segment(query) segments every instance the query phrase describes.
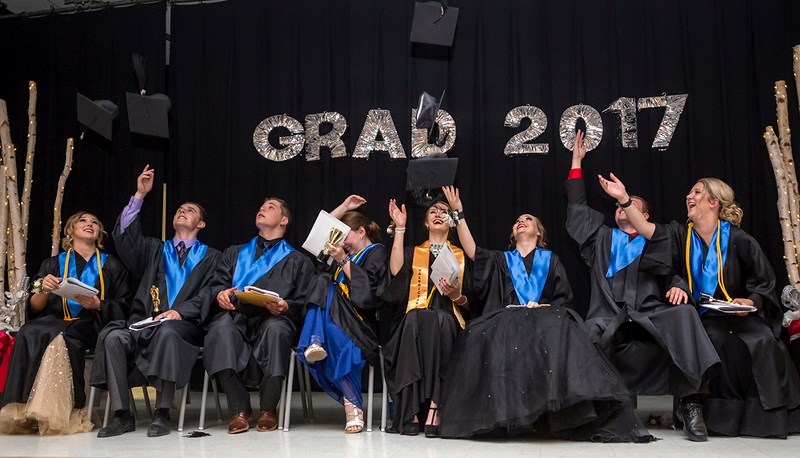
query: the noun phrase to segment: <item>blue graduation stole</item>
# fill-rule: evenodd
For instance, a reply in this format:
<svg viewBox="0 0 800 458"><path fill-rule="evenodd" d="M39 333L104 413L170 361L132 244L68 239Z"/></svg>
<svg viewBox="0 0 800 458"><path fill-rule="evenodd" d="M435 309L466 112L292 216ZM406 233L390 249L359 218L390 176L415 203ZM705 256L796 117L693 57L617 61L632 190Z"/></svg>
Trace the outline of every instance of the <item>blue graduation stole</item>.
<svg viewBox="0 0 800 458"><path fill-rule="evenodd" d="M528 274L525 267L523 258L517 249L505 251L505 256L513 284L521 305L527 304L529 301L538 302L542 294L543 288L548 276L549 267L552 251L541 248L536 248L531 273Z"/></svg>
<svg viewBox="0 0 800 458"><path fill-rule="evenodd" d="M628 234L621 230L615 228L612 232L612 238L609 265L606 274L606 278L611 278L618 272L630 265L634 260L642 254L646 241L644 236L638 235L631 240Z"/></svg>
<svg viewBox="0 0 800 458"><path fill-rule="evenodd" d="M163 245L164 272L168 299L167 309L172 308L176 299L186 280L196 265L202 261L208 250L208 246L197 240L189 250L182 266L180 260L172 240L166 240Z"/></svg>
<svg viewBox="0 0 800 458"><path fill-rule="evenodd" d="M711 240L705 260L702 259L702 252L703 242L701 238L693 229L693 224L689 224L689 233L691 237L691 244L687 239L687 259L689 275L689 287L695 301L699 301L702 292L713 296L718 286L721 286L727 300L730 300L724 286L722 279L723 268L726 261L729 241L731 224L727 221L718 221L718 227ZM701 309L701 313L706 310Z"/></svg>
<svg viewBox="0 0 800 458"><path fill-rule="evenodd" d="M345 282L346 281L346 277L342 267L338 267L335 271L333 277L334 283L339 286L345 296L349 299L349 288ZM346 255L351 258L351 262L361 265L362 264L367 253L371 250L380 243L372 243L357 253Z"/></svg>
<svg viewBox="0 0 800 458"><path fill-rule="evenodd" d="M104 288L102 276L102 269L109 255L96 249L95 252L86 263L79 278L77 274L77 264L74 257L71 259L73 251L71 248L66 251L59 254L58 258L59 262L59 272L62 279L69 277L76 278L85 284L93 286L97 283L98 277L100 277L101 283L101 299L104 298ZM62 301L70 316L65 313L64 320L69 320L73 319L80 313L82 306L79 302L62 297Z"/></svg>
<svg viewBox="0 0 800 458"><path fill-rule="evenodd" d="M245 286L250 286L268 272L278 263L295 249L284 240L282 240L260 256L257 260L252 260L255 255L258 237L254 237L251 241L244 245L240 248L234 273L232 285L240 290Z"/></svg>

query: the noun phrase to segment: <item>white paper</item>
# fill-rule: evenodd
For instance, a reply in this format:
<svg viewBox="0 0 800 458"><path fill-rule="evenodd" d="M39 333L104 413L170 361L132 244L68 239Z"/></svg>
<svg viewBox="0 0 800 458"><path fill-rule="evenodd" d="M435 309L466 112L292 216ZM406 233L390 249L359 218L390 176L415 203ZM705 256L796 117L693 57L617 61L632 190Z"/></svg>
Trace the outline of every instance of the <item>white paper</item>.
<svg viewBox="0 0 800 458"><path fill-rule="evenodd" d="M325 244L328 240L332 228L337 228L343 231L345 238L350 231L350 227L345 224L325 211L321 210L309 234L302 247L314 256L318 256L324 248ZM327 263L330 265L334 259L328 256Z"/></svg>
<svg viewBox="0 0 800 458"><path fill-rule="evenodd" d="M134 331L139 331L151 327L157 326L161 324L163 320L156 320L151 317L145 319L132 324L129 326L129 330Z"/></svg>
<svg viewBox="0 0 800 458"><path fill-rule="evenodd" d="M76 300L76 295L92 296L97 294L100 292L95 288L86 284L77 279L72 277L63 279L58 288L51 292L55 294L69 299Z"/></svg>
<svg viewBox="0 0 800 458"><path fill-rule="evenodd" d="M274 297L279 300L281 299L280 295L278 293L253 286L245 286L244 289L245 292L253 291L261 294Z"/></svg>
<svg viewBox="0 0 800 458"><path fill-rule="evenodd" d="M431 280L436 287L440 294L445 295L439 284L439 280L444 277L450 284L455 285L458 283L458 277L460 273L460 267L457 259L448 245L445 245L437 256L431 266L431 272L430 276Z"/></svg>
<svg viewBox="0 0 800 458"><path fill-rule="evenodd" d="M734 314L744 312L755 312L758 308L742 304L738 304L730 302L715 300L709 302L701 303L700 306L713 310L724 313L730 314Z"/></svg>

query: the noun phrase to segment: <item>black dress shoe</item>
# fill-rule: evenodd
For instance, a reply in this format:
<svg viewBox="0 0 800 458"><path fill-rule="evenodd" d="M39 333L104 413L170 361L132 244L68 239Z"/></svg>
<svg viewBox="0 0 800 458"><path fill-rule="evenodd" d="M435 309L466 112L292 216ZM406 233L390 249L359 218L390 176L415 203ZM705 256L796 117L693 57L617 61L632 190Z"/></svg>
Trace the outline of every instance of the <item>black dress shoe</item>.
<svg viewBox="0 0 800 458"><path fill-rule="evenodd" d="M115 415L108 425L98 431L97 438L103 438L117 436L127 432L135 431L135 418L129 414L127 415Z"/></svg>
<svg viewBox="0 0 800 458"><path fill-rule="evenodd" d="M150 437L157 437L167 435L171 432L169 409L157 409L155 413L152 421L148 429L147 436Z"/></svg>
<svg viewBox="0 0 800 458"><path fill-rule="evenodd" d="M703 414L702 404L694 402L682 402L676 411L676 415L681 423L683 423L683 429L686 436L690 441L703 442L708 440L708 435L706 426L704 421Z"/></svg>

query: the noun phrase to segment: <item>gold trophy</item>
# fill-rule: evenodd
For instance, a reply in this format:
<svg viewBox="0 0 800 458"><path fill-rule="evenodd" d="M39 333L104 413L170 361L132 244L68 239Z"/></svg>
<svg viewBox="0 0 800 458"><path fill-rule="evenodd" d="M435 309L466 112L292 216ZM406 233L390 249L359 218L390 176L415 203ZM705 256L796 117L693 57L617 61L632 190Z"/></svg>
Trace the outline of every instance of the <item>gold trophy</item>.
<svg viewBox="0 0 800 458"><path fill-rule="evenodd" d="M330 230L327 243L332 245L337 245L341 243L345 239L345 235L343 231L335 227ZM321 262L326 262L330 256L328 246L326 243L321 252L317 256L317 260Z"/></svg>
<svg viewBox="0 0 800 458"><path fill-rule="evenodd" d="M153 315L154 317L160 314L160 310L159 305L160 307L159 289L156 285L152 285L150 289L150 293L153 306Z"/></svg>

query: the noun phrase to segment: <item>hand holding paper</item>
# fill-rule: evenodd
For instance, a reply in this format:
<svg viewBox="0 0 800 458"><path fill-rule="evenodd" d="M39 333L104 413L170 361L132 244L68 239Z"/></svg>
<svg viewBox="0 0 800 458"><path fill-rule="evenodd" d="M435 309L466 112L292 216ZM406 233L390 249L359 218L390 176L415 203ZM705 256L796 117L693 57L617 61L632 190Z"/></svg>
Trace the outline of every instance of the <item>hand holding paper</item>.
<svg viewBox="0 0 800 458"><path fill-rule="evenodd" d="M95 296L100 292L95 288L86 284L77 279L72 277L64 278L57 288L52 290L51 292L60 296L83 303L77 296L83 296L90 297Z"/></svg>
<svg viewBox="0 0 800 458"><path fill-rule="evenodd" d="M343 242L351 228L323 210L321 210L307 238L302 247L315 256L322 262L332 263L326 244L327 243L338 245Z"/></svg>
<svg viewBox="0 0 800 458"><path fill-rule="evenodd" d="M449 245L445 245L432 264L430 277L432 281L442 295L447 295L440 284L440 279L445 279L449 284L458 286L458 279L460 272L460 267L456 258Z"/></svg>

